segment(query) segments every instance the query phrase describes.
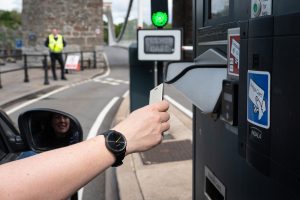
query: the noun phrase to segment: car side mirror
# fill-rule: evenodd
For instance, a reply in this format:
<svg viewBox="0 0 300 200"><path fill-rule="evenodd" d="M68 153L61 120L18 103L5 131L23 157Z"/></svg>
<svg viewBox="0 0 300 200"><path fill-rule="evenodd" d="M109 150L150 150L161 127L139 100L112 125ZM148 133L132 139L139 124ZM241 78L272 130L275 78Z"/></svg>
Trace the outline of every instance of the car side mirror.
<svg viewBox="0 0 300 200"><path fill-rule="evenodd" d="M19 127L22 139L26 141L31 149L36 152L41 152L51 150L57 148L63 147L77 143L82 141L83 137L83 134L81 126L79 122L76 118L69 114L61 111L47 108L40 109L35 109L29 110L19 115L18 120Z"/></svg>

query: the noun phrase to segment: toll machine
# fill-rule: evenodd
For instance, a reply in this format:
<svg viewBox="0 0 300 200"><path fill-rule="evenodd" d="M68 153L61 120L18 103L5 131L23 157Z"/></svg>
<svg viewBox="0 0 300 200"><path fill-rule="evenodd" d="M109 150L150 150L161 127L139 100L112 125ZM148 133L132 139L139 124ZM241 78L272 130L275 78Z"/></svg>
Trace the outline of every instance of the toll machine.
<svg viewBox="0 0 300 200"><path fill-rule="evenodd" d="M263 200L267 199L278 200L300 200L300 132L298 127L300 95L300 84L299 80L300 68L300 2L291 0L194 0L194 45L195 57L194 62L174 63L169 64L166 73L166 82L172 84L193 102L193 137L194 141L193 180L193 200Z"/></svg>

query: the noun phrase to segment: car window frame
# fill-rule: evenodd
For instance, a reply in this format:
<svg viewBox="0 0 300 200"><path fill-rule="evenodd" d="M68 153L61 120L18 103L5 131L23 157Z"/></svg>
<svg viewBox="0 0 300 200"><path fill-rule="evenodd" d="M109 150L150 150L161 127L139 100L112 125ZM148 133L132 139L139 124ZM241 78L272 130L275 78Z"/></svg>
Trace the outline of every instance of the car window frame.
<svg viewBox="0 0 300 200"><path fill-rule="evenodd" d="M0 121L1 119L0 126L0 135L1 135L0 139L3 143L2 151L7 152L5 153L10 153L14 152L13 148L12 147L12 141L8 140L11 139L12 139L17 136L20 136L20 134L18 130L14 125L13 121L10 118L6 113L5 111L1 110L0 111ZM6 127L3 126L5 125ZM8 130L9 128L9 132Z"/></svg>

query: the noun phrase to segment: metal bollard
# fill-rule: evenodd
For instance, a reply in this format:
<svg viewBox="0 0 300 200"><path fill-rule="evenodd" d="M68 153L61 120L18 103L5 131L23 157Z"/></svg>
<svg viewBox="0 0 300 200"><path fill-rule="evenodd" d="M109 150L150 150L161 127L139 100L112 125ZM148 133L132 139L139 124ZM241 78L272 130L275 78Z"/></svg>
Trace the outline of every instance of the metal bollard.
<svg viewBox="0 0 300 200"><path fill-rule="evenodd" d="M48 72L47 57L47 55L44 55L43 63L44 71L44 85L49 85Z"/></svg>
<svg viewBox="0 0 300 200"><path fill-rule="evenodd" d="M0 69L0 90L2 87L2 83L1 76L2 72L1 71L1 67ZM2 57L1 56L1 58L2 58Z"/></svg>
<svg viewBox="0 0 300 200"><path fill-rule="evenodd" d="M64 64L66 63L68 55L68 53L65 53L65 57ZM68 69L63 69L65 70L65 74L68 74L69 73Z"/></svg>
<svg viewBox="0 0 300 200"><path fill-rule="evenodd" d="M0 70L0 90L2 88L2 84L1 75L2 74Z"/></svg>
<svg viewBox="0 0 300 200"><path fill-rule="evenodd" d="M82 51L80 52L81 56L81 66L80 67L82 72L84 70L83 63L83 52Z"/></svg>
<svg viewBox="0 0 300 200"><path fill-rule="evenodd" d="M91 65L91 61L89 57L88 62L88 67L90 70Z"/></svg>
<svg viewBox="0 0 300 200"><path fill-rule="evenodd" d="M26 54L22 55L24 56L24 74L25 72L24 82L29 82L28 72L27 59L27 55Z"/></svg>
<svg viewBox="0 0 300 200"><path fill-rule="evenodd" d="M93 52L94 64L94 68L96 69L97 58L96 57L96 51Z"/></svg>

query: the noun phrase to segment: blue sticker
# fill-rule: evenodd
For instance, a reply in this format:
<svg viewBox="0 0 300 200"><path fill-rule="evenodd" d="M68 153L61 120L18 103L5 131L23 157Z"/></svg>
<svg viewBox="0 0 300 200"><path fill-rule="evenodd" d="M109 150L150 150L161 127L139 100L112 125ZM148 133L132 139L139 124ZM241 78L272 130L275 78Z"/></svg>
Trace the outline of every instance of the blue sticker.
<svg viewBox="0 0 300 200"><path fill-rule="evenodd" d="M265 71L258 71L248 70L247 87L247 120L251 123L256 125L260 127L268 129L270 126L270 73Z"/></svg>
<svg viewBox="0 0 300 200"><path fill-rule="evenodd" d="M23 46L22 40L20 39L16 39L15 42L15 48L17 49L21 49Z"/></svg>

